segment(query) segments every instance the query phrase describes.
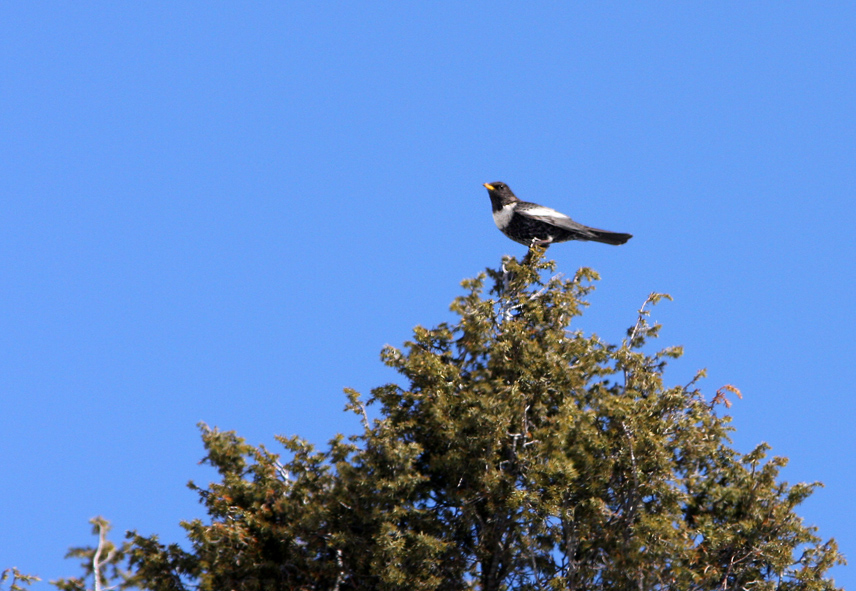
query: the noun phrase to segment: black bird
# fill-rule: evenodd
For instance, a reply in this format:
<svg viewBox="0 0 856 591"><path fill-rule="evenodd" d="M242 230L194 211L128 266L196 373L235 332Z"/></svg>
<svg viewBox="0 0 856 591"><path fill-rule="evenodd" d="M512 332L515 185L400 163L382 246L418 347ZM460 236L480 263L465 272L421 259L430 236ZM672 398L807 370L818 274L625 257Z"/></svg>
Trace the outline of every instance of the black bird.
<svg viewBox="0 0 856 591"><path fill-rule="evenodd" d="M613 232L589 227L578 223L562 213L547 207L519 200L507 185L501 182L483 184L488 190L492 205L493 217L497 227L507 236L515 241L528 246L541 246L546 247L553 243L575 240L594 241L615 245L623 244L631 238L630 234Z"/></svg>

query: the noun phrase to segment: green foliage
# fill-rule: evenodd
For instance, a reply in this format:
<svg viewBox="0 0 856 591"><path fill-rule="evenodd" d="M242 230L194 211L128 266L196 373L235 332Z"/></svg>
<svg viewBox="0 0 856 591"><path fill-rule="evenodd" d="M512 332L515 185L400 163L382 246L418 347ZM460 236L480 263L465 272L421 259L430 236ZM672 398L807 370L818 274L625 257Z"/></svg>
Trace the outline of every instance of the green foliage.
<svg viewBox="0 0 856 591"><path fill-rule="evenodd" d="M70 548L65 557L82 559L81 566L83 573L82 577L63 578L50 582L62 591L87 591L87 580L92 580L92 588L98 591L102 589L126 589L138 587L139 580L130 571L123 569L122 565L126 562L127 553L130 548L130 542L124 542L120 548L106 538L111 528L109 521L99 516L90 520L93 535L98 536L98 544L94 547L76 547Z"/></svg>
<svg viewBox="0 0 856 591"><path fill-rule="evenodd" d="M42 580L38 577L33 575L27 575L20 572L15 566L4 570L0 575L0 591L26 591L26 588L19 584L29 585L33 582Z"/></svg>
<svg viewBox="0 0 856 591"><path fill-rule="evenodd" d="M555 267L537 252L524 265L507 258L502 268L463 282L465 293L451 304L460 320L430 329L417 326L403 350L385 347L381 359L404 377L407 386L388 384L374 389L366 401L350 389L346 408L363 418L363 433L348 439L338 435L323 452L298 437L277 437L291 459L249 445L233 433L201 426L207 462L219 471L220 481L203 488L193 485L210 518L183 523L191 543L188 549L131 533L130 561L145 588L157 590L406 589L411 591L442 589L646 589L834 590L825 572L842 559L833 540L824 543L793 511L818 484L789 485L777 480L784 458L766 459L766 444L743 456L729 447L729 418L714 412L732 386L727 386L708 402L697 388L698 377L685 386L665 386L662 375L668 359L681 356L679 347L646 353L660 326L649 324L647 306L667 296L652 293L621 345L609 344L574 327L597 274L583 268L571 279L548 275ZM370 421L365 405L377 405L379 418Z"/></svg>

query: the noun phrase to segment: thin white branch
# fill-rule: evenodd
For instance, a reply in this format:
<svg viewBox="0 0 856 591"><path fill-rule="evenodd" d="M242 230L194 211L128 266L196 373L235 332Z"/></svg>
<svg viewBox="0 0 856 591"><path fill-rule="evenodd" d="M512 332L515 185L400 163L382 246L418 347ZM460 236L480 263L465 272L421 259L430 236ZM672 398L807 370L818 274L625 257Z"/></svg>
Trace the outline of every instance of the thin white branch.
<svg viewBox="0 0 856 591"><path fill-rule="evenodd" d="M101 582L101 567L102 563L101 558L101 554L104 549L106 541L106 533L104 524L100 519L96 519L95 523L99 531L99 538L97 547L93 553L92 562L94 581L94 587L95 591L102 591ZM107 555L106 560L109 560L110 554Z"/></svg>
<svg viewBox="0 0 856 591"><path fill-rule="evenodd" d="M289 483L291 480L290 475L287 469L277 460L273 458L273 463L278 472L285 482Z"/></svg>
<svg viewBox="0 0 856 591"><path fill-rule="evenodd" d="M339 591L340 586L344 579L344 568L343 563L342 552L341 548L336 550L337 558L337 563L339 570L333 591Z"/></svg>
<svg viewBox="0 0 856 591"><path fill-rule="evenodd" d="M631 345L639 330L645 324L645 318L648 314L645 309L647 305L653 301L655 294L651 293L645 300L637 313L637 320L631 333L628 341L628 345Z"/></svg>

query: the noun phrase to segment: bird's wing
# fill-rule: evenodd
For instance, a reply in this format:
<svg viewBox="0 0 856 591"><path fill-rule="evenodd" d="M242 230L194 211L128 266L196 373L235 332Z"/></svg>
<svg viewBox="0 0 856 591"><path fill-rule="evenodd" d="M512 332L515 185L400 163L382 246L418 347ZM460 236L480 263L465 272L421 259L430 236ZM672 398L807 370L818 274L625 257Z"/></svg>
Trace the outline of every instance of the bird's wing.
<svg viewBox="0 0 856 591"><path fill-rule="evenodd" d="M576 222L569 217L553 209L535 204L520 202L515 209L515 213L528 218L552 225L557 228L570 232L574 239L583 240L592 240L609 244L617 245L626 243L633 236L629 234L618 233L591 227Z"/></svg>
<svg viewBox="0 0 856 591"><path fill-rule="evenodd" d="M526 217L551 224L560 228L572 231L577 231L589 229L587 227L574 221L568 216L551 208L534 204L526 203L524 207L517 206L515 213L522 215Z"/></svg>

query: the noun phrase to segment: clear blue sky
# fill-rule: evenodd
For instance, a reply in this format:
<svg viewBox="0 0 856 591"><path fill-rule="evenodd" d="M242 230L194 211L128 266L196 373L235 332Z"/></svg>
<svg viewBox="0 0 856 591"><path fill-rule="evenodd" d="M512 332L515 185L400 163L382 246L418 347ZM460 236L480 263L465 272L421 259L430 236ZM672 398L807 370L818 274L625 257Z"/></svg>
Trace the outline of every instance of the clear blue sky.
<svg viewBox="0 0 856 591"><path fill-rule="evenodd" d="M856 340L856 8L851 2L684 2L470 2L144 2L5 2L0 5L0 328L0 564L50 578L77 574L76 562L62 560L68 546L92 543L87 519L101 514L115 523L117 540L127 528L181 542L178 521L203 515L186 481L209 482L196 422L237 430L251 442L275 446L273 435L299 433L321 446L338 431L354 433L358 421L343 411L342 387L367 390L398 378L377 360L383 344L401 345L414 325L445 321L460 280L524 250L494 228L484 182L503 180L521 197L554 207L587 224L636 235L622 248L572 242L549 249L564 273L589 265L604 276L579 327L617 342L649 291L671 292L676 301L657 306L653 318L664 323L661 345L684 345L687 353L666 374L670 383L686 383L701 366L710 371L702 387L710 397L723 384L735 384L746 396L733 407L736 447L745 452L764 440L791 460L783 479L826 483L798 512L856 560L854 351ZM854 566L834 570L838 584L856 588Z"/></svg>

